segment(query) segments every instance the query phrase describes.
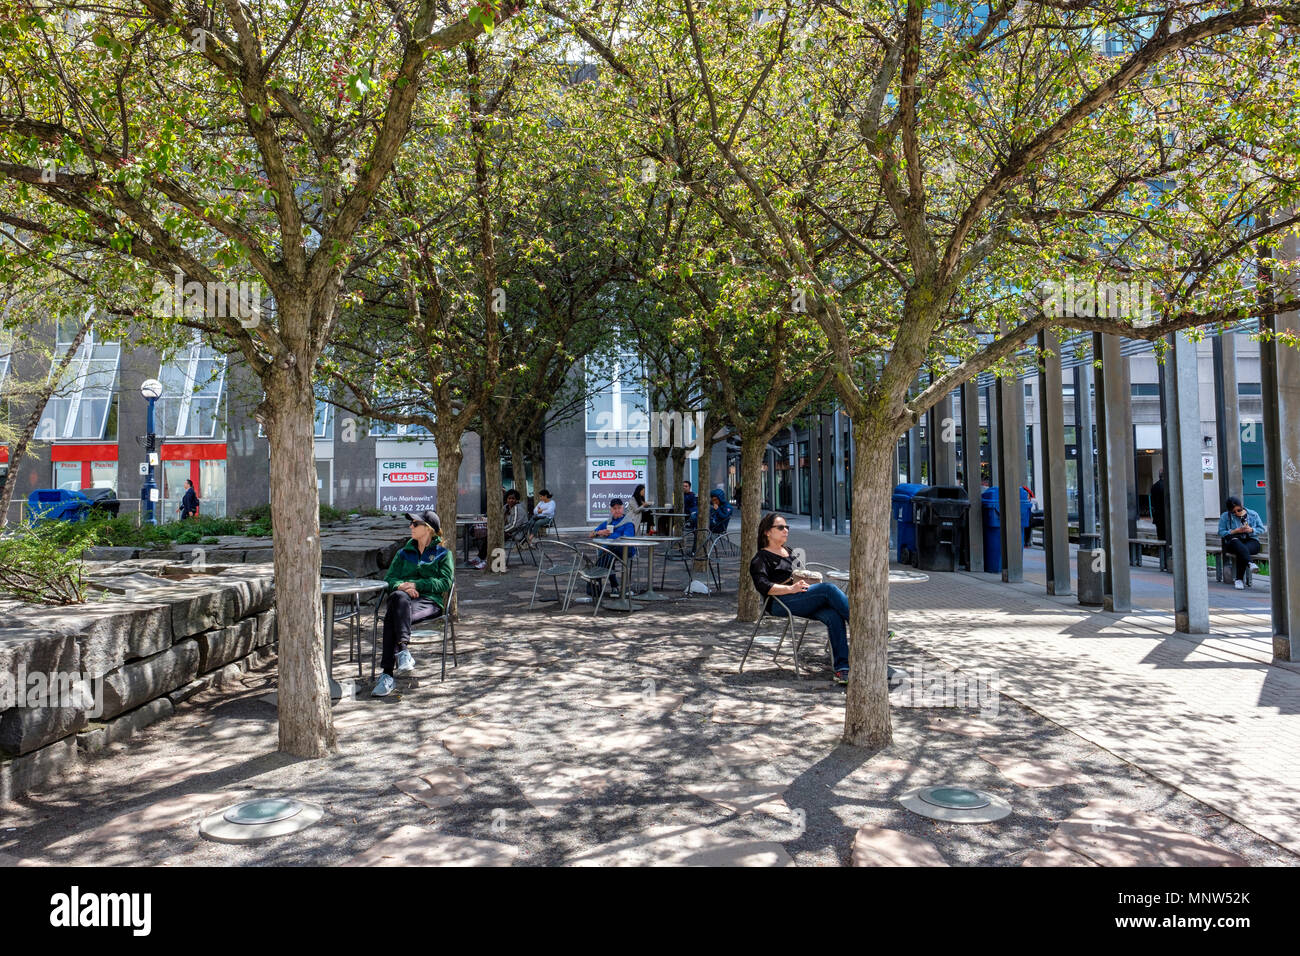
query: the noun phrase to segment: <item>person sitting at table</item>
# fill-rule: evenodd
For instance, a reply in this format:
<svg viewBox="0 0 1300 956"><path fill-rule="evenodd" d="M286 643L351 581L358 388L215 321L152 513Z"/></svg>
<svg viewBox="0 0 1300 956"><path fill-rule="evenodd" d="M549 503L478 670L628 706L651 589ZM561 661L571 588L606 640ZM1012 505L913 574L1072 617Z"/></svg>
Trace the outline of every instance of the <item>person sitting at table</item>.
<svg viewBox="0 0 1300 956"><path fill-rule="evenodd" d="M720 488L714 488L710 494L709 531L715 534L722 534L726 533L733 511L732 505L727 501L724 490Z"/></svg>
<svg viewBox="0 0 1300 956"><path fill-rule="evenodd" d="M612 498L609 502L610 518L600 524L588 535L589 539L597 539L603 542L611 542L619 538L635 536L635 522L630 520L624 512L624 502L618 498ZM612 563L612 555L603 553L596 564L601 567L610 567ZM618 580L616 574L609 575L609 591L618 589ZM624 559L629 563L635 552L635 548L628 548Z"/></svg>
<svg viewBox="0 0 1300 956"><path fill-rule="evenodd" d="M692 483L688 480L683 480L683 513L687 515L685 530L692 530L697 526L698 516L698 508L697 497L692 490Z"/></svg>
<svg viewBox="0 0 1300 956"><path fill-rule="evenodd" d="M1234 588L1241 590L1245 588L1244 579L1247 564L1261 551L1261 544L1257 536L1259 532L1266 530L1265 525L1258 513L1244 507L1238 498L1229 496L1226 500L1226 510L1221 514L1218 529L1224 556L1230 555L1234 558L1235 568Z"/></svg>
<svg viewBox="0 0 1300 956"><path fill-rule="evenodd" d="M538 493L538 501L533 511L533 515L527 526L527 536L530 544L535 543L537 530L545 526L546 522L554 523L556 511L556 505L551 494L548 489L540 489Z"/></svg>
<svg viewBox="0 0 1300 956"><path fill-rule="evenodd" d="M393 558L386 576L387 592L381 661L382 673L371 692L373 697L385 697L395 689L395 676L408 677L414 672L415 663L408 649L412 623L442 616L454 579L454 557L441 543L440 520L435 511L427 510L418 514L404 514L409 522L411 539Z"/></svg>
<svg viewBox="0 0 1300 956"><path fill-rule="evenodd" d="M645 484L638 484L632 494L633 505L625 511L627 519L632 522L634 527L639 523L644 524L647 533L653 534L653 527L654 515L652 509L647 507L645 492L646 488Z"/></svg>
<svg viewBox="0 0 1300 956"><path fill-rule="evenodd" d="M508 542L513 535L522 533L528 522L526 511L521 501L519 492L515 489L510 489L504 493L504 540ZM485 566L487 555L487 539L484 538L478 551L479 569Z"/></svg>

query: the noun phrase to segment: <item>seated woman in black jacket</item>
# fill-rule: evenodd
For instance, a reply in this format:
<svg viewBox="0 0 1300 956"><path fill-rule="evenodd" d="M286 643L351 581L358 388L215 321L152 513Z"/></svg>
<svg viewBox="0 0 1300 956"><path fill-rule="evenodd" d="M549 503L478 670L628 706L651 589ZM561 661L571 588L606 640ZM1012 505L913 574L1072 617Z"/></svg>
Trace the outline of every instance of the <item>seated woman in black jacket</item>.
<svg viewBox="0 0 1300 956"><path fill-rule="evenodd" d="M823 582L811 586L806 579L794 579L792 556L785 546L789 533L789 527L785 517L770 512L761 521L758 530L759 549L751 562L749 570L756 588L764 597L779 597L794 616L819 620L827 626L832 649L835 680L844 685L848 681L849 649L847 634L849 607L845 594L835 585ZM772 614L770 602L765 601L765 609Z"/></svg>

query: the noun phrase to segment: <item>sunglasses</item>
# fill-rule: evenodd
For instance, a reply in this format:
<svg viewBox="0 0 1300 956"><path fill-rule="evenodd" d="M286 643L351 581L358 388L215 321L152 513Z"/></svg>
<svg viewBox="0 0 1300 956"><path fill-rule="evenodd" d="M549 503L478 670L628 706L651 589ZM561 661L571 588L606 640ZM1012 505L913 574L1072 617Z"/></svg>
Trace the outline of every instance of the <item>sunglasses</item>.
<svg viewBox="0 0 1300 956"><path fill-rule="evenodd" d="M771 530L789 530L789 526L783 524L781 525L773 525Z"/></svg>

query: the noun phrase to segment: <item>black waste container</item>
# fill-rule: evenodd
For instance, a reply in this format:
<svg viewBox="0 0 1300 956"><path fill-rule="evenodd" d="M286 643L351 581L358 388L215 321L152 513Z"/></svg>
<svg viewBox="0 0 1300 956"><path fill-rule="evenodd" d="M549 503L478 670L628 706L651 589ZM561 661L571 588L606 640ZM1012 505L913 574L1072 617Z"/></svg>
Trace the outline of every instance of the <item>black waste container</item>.
<svg viewBox="0 0 1300 956"><path fill-rule="evenodd" d="M90 500L90 512L95 513L105 513L113 518L119 515L120 502L113 489L100 487L86 490L81 493Z"/></svg>
<svg viewBox="0 0 1300 956"><path fill-rule="evenodd" d="M933 486L920 490L913 498L914 519L916 526L918 558L918 568L927 571L955 571L963 553L969 504L966 488L959 486Z"/></svg>

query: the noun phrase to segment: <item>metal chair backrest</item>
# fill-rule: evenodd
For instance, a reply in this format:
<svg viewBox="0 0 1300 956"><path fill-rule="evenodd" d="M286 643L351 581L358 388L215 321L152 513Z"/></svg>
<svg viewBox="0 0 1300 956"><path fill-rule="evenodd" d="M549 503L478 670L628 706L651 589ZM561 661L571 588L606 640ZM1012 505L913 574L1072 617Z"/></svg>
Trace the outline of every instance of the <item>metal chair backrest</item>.
<svg viewBox="0 0 1300 956"><path fill-rule="evenodd" d="M622 557L620 551L612 549L592 541L579 541L577 546L582 568L587 568L599 563L602 557L607 555L613 562L626 568L626 563Z"/></svg>
<svg viewBox="0 0 1300 956"><path fill-rule="evenodd" d="M539 539L535 544L544 562L539 569L543 572L560 573L564 571L571 571L580 562L580 554L577 548L570 544L556 539Z"/></svg>

